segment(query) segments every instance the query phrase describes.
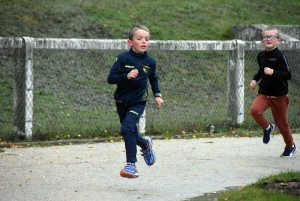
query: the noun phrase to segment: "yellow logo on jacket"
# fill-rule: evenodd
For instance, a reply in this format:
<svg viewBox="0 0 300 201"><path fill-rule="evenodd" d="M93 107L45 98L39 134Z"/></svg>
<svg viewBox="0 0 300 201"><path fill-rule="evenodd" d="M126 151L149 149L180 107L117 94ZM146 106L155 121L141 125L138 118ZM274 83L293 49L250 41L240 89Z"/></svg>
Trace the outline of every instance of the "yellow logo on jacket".
<svg viewBox="0 0 300 201"><path fill-rule="evenodd" d="M147 72L147 71L151 68L146 65L142 67L144 68L143 69L146 74Z"/></svg>

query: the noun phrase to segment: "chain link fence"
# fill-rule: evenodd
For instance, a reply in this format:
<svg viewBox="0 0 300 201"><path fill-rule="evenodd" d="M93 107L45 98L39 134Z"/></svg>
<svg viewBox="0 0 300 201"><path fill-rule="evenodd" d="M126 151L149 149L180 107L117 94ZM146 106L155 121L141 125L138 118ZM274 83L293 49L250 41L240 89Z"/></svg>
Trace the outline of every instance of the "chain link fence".
<svg viewBox="0 0 300 201"><path fill-rule="evenodd" d="M107 76L116 57L119 53L129 50L125 40L101 40L55 39L11 38L0 38L0 112L0 138L7 139L13 139L17 136L24 136L37 139L49 139L65 137L89 138L104 137L119 135L120 124L117 116L113 94L116 86L107 84ZM159 110L156 106L150 89L145 115L142 119L145 123L145 134L158 135L165 133L207 133L213 124L215 132L227 132L229 128L238 126L250 130L260 129L251 117L249 111L257 91L250 90L249 84L257 70L256 54L263 49L259 41L152 41L148 53L157 60L157 71L165 104ZM292 73L293 78L289 83L289 95L291 102L289 110L290 125L292 129L299 127L299 114L300 98L299 94L300 74L298 65L300 56L299 46L298 42L282 42L279 48L287 55ZM269 120L273 121L271 113L267 111L266 115Z"/></svg>

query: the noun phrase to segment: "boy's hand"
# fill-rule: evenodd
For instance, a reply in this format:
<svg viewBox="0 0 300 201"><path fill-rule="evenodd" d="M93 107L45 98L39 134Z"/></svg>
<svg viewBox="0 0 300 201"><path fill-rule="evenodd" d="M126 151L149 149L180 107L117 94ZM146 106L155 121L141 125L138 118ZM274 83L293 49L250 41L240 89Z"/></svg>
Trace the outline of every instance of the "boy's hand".
<svg viewBox="0 0 300 201"><path fill-rule="evenodd" d="M156 105L157 103L158 107L162 107L161 106L164 102L162 98L160 97L155 97Z"/></svg>
<svg viewBox="0 0 300 201"><path fill-rule="evenodd" d="M139 72L138 71L137 69L135 69L131 70L127 75L128 80L129 79L136 78L137 77Z"/></svg>
<svg viewBox="0 0 300 201"><path fill-rule="evenodd" d="M255 89L257 84L256 80L252 80L250 84L251 89L254 90Z"/></svg>
<svg viewBox="0 0 300 201"><path fill-rule="evenodd" d="M264 68L264 72L266 75L270 75L271 76L273 74L274 70L268 67L266 67Z"/></svg>

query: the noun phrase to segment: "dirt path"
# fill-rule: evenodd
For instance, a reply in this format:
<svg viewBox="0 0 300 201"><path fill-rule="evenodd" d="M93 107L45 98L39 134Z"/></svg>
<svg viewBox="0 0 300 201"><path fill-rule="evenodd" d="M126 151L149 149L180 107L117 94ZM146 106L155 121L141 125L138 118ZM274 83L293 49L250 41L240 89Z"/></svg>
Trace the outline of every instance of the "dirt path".
<svg viewBox="0 0 300 201"><path fill-rule="evenodd" d="M291 158L280 158L279 155L283 152L284 146L281 135L275 135L269 145L264 145L261 138L224 138L161 140L154 140L153 147L156 153L157 161L154 166L148 167L139 154L137 166L140 175L139 179L125 179L120 177L119 172L125 164L124 142L110 143L82 144L80 145L5 149L4 153L0 153L0 200L64 200L98 200L117 201L138 200L149 201L155 200L170 201L187 199L206 193L223 190L227 187L243 186L255 182L262 177L288 170L300 170L300 152ZM300 135L294 135L295 141L300 146Z"/></svg>

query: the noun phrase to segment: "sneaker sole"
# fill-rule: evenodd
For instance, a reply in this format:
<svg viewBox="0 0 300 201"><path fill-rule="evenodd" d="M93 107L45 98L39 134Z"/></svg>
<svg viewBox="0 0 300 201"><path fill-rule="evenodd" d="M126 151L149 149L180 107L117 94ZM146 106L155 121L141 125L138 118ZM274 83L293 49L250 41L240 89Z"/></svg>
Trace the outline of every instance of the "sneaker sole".
<svg viewBox="0 0 300 201"><path fill-rule="evenodd" d="M121 170L120 172L120 176L126 178L138 178L138 176L130 174L124 170Z"/></svg>

